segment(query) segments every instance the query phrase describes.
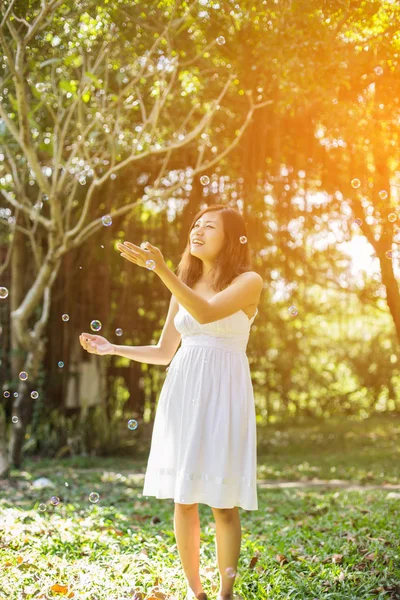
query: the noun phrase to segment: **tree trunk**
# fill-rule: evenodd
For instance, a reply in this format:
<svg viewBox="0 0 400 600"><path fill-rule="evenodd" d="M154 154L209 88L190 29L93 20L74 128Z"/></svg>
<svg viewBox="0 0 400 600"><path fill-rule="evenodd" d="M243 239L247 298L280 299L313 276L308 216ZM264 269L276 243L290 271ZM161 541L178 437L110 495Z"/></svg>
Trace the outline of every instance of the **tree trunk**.
<svg viewBox="0 0 400 600"><path fill-rule="evenodd" d="M25 293L24 287L28 283L21 275L24 271L27 263L25 235L17 229L15 229L13 241L13 250L10 263L10 312L15 311L21 303ZM10 338L10 367L13 391L19 391L16 384L19 380L18 375L22 369L24 358L14 330L11 327ZM5 415L0 410L0 477L6 477L9 471L9 457L7 451L7 425L5 421ZM15 424L11 422L11 427L14 428Z"/></svg>
<svg viewBox="0 0 400 600"><path fill-rule="evenodd" d="M0 479L6 477L9 472L9 463L7 453L6 432L5 413L0 409Z"/></svg>
<svg viewBox="0 0 400 600"><path fill-rule="evenodd" d="M9 461L16 468L20 468L22 460L22 449L27 426L32 416L35 399L31 397L31 392L35 390L35 384L40 367L43 363L47 341L45 334L45 328L49 318L49 310L51 295L51 289L59 269L60 261L55 260L49 253L36 274L33 284L20 276L24 272L20 261L21 253L14 251L17 257L15 267L16 271L12 275L13 281L24 279L24 286L29 290L17 290L24 295L22 301L18 304L19 297L12 300L18 306L11 311L11 332L16 357L20 356L22 362L15 360L12 373L13 381L16 381L18 385L17 389L18 395L14 400L12 412L17 421L12 423L9 450ZM34 312L41 303L42 310L40 316L32 326L28 323ZM21 366L28 376L26 380L21 380L19 376ZM20 251L23 252L25 246L21 241Z"/></svg>
<svg viewBox="0 0 400 600"><path fill-rule="evenodd" d="M22 461L22 448L25 437L26 429L31 420L32 416L34 401L31 397L31 393L33 389L31 382L35 381L44 358L46 343L46 339L41 339L34 351L29 352L24 366L25 370L28 374L28 379L25 381L19 381L18 390L18 396L15 400L13 406L13 416L18 416L18 421L12 424L9 451L9 460L12 466L20 469Z"/></svg>

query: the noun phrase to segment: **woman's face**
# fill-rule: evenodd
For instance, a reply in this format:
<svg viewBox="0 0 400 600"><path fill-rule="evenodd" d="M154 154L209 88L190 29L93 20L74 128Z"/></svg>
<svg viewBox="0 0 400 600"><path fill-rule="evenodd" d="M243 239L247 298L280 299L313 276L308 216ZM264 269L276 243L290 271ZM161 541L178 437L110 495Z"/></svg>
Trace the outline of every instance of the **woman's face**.
<svg viewBox="0 0 400 600"><path fill-rule="evenodd" d="M204 214L195 222L190 234L190 250L191 254L199 258L206 264L211 264L218 256L224 245L225 241L222 218L218 212L210 212ZM192 241L196 238L200 239L204 243L201 245L194 245Z"/></svg>

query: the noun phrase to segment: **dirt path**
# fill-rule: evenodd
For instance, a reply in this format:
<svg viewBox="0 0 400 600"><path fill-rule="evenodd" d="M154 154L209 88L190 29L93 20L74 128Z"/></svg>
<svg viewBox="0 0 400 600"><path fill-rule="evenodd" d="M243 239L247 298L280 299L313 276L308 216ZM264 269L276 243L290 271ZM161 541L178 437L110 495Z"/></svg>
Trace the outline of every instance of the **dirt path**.
<svg viewBox="0 0 400 600"><path fill-rule="evenodd" d="M400 484L361 484L357 481L333 479L327 480L313 478L312 480L300 481L290 481L278 480L268 481L257 479L257 487L264 489L298 489L314 487L316 488L320 487L339 488L345 489L349 491L366 491L375 489L388 490L400 490ZM135 473L128 469L124 469L115 471L135 479L138 483L144 479L144 472L139 472ZM73 470L77 472L102 472L113 471L112 469L104 469L94 468L82 469L78 468Z"/></svg>
<svg viewBox="0 0 400 600"><path fill-rule="evenodd" d="M308 481L275 481L269 482L261 481L257 481L258 487L265 489L298 489L314 487L316 488L320 487L327 488L340 488L349 491L365 491L377 489L384 490L400 490L400 484L379 484L371 485L373 484L363 485L356 481L336 480L322 480L315 479Z"/></svg>

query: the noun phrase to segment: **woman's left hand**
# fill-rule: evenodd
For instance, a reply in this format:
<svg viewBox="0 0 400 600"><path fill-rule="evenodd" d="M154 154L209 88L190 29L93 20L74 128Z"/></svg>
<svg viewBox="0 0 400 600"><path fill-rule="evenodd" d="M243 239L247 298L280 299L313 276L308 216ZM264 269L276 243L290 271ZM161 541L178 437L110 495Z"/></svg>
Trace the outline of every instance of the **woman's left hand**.
<svg viewBox="0 0 400 600"><path fill-rule="evenodd" d="M119 243L117 245L117 249L121 252L121 256L133 263L137 265L154 271L157 273L165 264L163 256L161 252L157 247L152 245L148 242L143 242L140 247L139 247L132 243L128 242L124 242L123 244ZM154 261L147 264L146 266L146 261Z"/></svg>

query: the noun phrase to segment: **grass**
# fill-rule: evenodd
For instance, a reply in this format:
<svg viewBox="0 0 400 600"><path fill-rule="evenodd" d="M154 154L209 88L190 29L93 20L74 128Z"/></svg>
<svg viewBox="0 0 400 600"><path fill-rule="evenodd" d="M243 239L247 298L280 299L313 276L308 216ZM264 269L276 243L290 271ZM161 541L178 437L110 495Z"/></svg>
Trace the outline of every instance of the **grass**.
<svg viewBox="0 0 400 600"><path fill-rule="evenodd" d="M301 426L271 427L258 433L259 511L241 511L242 545L234 592L246 600L283 599L400 599L400 507L399 464L400 419L375 418L361 423L337 421L323 424L305 423ZM27 460L23 471L13 471L9 480L0 482L0 600L67 598L95 600L126 600L140 591L143 599L185 599L186 586L173 531L173 499L163 500L142 497L143 475L146 465L146 457L137 461L131 458L78 457L61 460ZM210 599L215 600L219 581L215 550L215 526L210 507L200 503L201 537L201 575L204 588ZM54 488L34 489L31 482L45 475L55 484ZM336 481L360 486L355 490L328 486ZM97 503L90 502L88 495L95 491L101 496ZM50 499L55 494L61 502L53 507ZM40 503L47 509L41 513Z"/></svg>

